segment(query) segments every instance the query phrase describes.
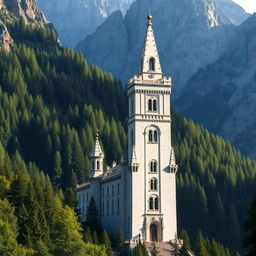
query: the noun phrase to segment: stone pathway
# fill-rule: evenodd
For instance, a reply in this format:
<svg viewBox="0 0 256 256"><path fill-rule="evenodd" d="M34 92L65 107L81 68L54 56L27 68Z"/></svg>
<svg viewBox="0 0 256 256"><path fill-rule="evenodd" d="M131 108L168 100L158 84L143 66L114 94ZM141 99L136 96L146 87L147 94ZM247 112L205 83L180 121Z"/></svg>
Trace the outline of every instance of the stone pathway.
<svg viewBox="0 0 256 256"><path fill-rule="evenodd" d="M174 256L175 254L174 255L175 250L174 250L173 246L168 243L161 242L157 242L155 243L156 245L157 251L159 252L159 256ZM148 247L149 251L151 251L153 247L153 243L146 243L147 247Z"/></svg>

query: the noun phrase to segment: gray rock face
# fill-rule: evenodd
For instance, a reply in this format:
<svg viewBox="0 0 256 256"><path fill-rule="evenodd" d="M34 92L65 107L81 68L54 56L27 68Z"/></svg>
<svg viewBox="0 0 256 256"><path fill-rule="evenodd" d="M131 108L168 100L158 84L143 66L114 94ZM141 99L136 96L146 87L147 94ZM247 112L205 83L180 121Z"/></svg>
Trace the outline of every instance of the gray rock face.
<svg viewBox="0 0 256 256"><path fill-rule="evenodd" d="M166 75L172 75L175 83L174 91L177 96L182 92L187 81L200 67L204 67L218 58L223 54L226 48L226 44L233 35L235 29L233 25L226 25L217 10L212 0L181 0L177 1L155 0L150 1L146 0L136 0L131 6L124 18L117 12L113 14L99 27L95 33L85 38L85 40L79 43L76 49L82 52L89 62L98 65L104 70L111 73L125 83L134 73L138 73L140 52L145 33L147 11L150 7L153 17L153 24L160 57L163 70Z"/></svg>
<svg viewBox="0 0 256 256"><path fill-rule="evenodd" d="M217 12L220 16L224 23L229 24L239 25L249 17L251 15L244 11L242 7L236 4L231 0L214 0L216 6Z"/></svg>
<svg viewBox="0 0 256 256"><path fill-rule="evenodd" d="M46 16L54 25L58 32L61 41L63 45L71 47L75 47L79 41L85 38L86 35L93 33L100 24L114 11L119 10L124 14L129 7L133 0L56 0L38 0L39 7L42 9Z"/></svg>
<svg viewBox="0 0 256 256"><path fill-rule="evenodd" d="M187 84L186 90L177 102L180 111L189 117L198 122L234 143L242 152L252 157L256 158L256 119L255 115L256 111L256 22L256 13L243 23L228 45L228 49L223 56L214 63L197 73Z"/></svg>
<svg viewBox="0 0 256 256"><path fill-rule="evenodd" d="M11 37L9 33L5 24L0 20L0 48L1 46L3 47L8 51L10 51L10 46L11 48L12 42L13 42Z"/></svg>
<svg viewBox="0 0 256 256"><path fill-rule="evenodd" d="M5 24L10 23L17 19L23 18L26 23L29 24L39 24L43 26L52 27L52 24L48 22L43 13L39 10L35 1L36 0L0 0L0 48L2 45L5 49L10 50L12 45L13 41L9 33Z"/></svg>

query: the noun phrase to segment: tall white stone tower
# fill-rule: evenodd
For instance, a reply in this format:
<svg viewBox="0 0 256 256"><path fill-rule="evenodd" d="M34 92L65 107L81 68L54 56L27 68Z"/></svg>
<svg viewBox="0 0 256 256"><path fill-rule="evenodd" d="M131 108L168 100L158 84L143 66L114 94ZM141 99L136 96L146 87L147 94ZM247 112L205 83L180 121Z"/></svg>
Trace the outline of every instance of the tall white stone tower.
<svg viewBox="0 0 256 256"><path fill-rule="evenodd" d="M176 204L176 173L178 168L175 161L175 157L171 142L171 127L170 98L172 82L171 79L163 76L153 31L152 24L152 17L149 13L148 17L147 30L141 58L141 62L140 73L129 80L127 91L129 99L129 114L128 129L129 135L128 144L129 170L127 176L127 195L128 199L127 219L127 225L126 232L131 239L136 239L140 237L145 241L157 241L162 242L175 239L177 235Z"/></svg>

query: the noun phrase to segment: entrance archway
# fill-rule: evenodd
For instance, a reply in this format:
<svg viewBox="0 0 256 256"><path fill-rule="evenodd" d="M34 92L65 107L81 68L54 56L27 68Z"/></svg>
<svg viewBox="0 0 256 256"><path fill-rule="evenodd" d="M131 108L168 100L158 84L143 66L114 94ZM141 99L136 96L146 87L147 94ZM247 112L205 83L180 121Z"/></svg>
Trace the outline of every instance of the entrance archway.
<svg viewBox="0 0 256 256"><path fill-rule="evenodd" d="M158 240L158 228L156 224L151 224L150 227L150 241L154 241L157 242Z"/></svg>

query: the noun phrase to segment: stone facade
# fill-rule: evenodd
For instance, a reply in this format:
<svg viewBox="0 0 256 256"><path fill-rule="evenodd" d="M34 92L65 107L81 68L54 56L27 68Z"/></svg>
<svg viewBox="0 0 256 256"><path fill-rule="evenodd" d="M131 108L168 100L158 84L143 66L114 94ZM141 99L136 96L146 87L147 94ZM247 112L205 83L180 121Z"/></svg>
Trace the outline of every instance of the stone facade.
<svg viewBox="0 0 256 256"><path fill-rule="evenodd" d="M97 137L94 149L90 155L92 167L89 183L78 186L77 193L81 210L81 217L85 220L89 197L94 196L98 208L100 212L100 219L102 226L114 235L120 229L128 240L136 240L140 238L145 241L157 241L162 242L177 239L176 192L176 173L178 168L176 164L174 151L171 145L171 125L170 98L172 82L171 78L163 77L152 26L152 18L149 13L147 28L141 62L140 73L129 80L127 90L129 101L128 142L128 159L104 172L102 163L104 157Z"/></svg>

